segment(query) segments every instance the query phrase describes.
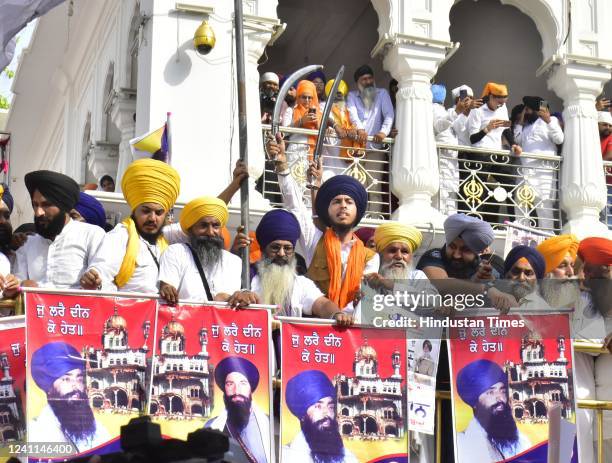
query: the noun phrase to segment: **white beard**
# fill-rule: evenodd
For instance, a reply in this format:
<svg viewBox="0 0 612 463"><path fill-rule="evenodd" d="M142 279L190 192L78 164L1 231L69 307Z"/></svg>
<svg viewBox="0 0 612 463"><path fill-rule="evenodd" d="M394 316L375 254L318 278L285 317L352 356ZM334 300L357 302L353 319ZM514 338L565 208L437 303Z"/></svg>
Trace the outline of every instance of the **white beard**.
<svg viewBox="0 0 612 463"><path fill-rule="evenodd" d="M553 308L575 307L580 297L580 293L579 280L575 279L564 279L546 278L541 282L540 287L542 296L547 303Z"/></svg>
<svg viewBox="0 0 612 463"><path fill-rule="evenodd" d="M392 266L399 262L395 261L392 261L390 262L381 264L380 271L381 276L386 279L395 280L407 280L412 267L401 260L403 267L401 268Z"/></svg>
<svg viewBox="0 0 612 463"><path fill-rule="evenodd" d="M257 265L262 291L262 303L272 305L281 306L284 310L289 308L295 280L296 276L296 262L293 256L287 265L279 265L272 262L266 258L262 259Z"/></svg>
<svg viewBox="0 0 612 463"><path fill-rule="evenodd" d="M369 110L373 105L375 101L376 97L376 88L374 87L366 87L364 88L360 88L360 95L363 101L365 107Z"/></svg>
<svg viewBox="0 0 612 463"><path fill-rule="evenodd" d="M346 107L346 101L344 100L338 100L340 101L336 101L334 104L340 111L344 111L344 110Z"/></svg>

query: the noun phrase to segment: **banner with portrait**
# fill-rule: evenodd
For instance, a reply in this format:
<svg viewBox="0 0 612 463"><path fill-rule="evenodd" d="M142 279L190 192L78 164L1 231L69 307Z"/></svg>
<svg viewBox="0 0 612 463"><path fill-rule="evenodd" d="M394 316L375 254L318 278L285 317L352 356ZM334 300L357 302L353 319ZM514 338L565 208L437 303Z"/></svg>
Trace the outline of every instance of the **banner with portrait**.
<svg viewBox="0 0 612 463"><path fill-rule="evenodd" d="M25 320L24 315L0 318L0 431L1 435L0 454L0 461L3 461L2 457L7 457L11 454L20 453L18 447L26 442L26 430L25 407L26 403L25 384L26 375Z"/></svg>
<svg viewBox="0 0 612 463"><path fill-rule="evenodd" d="M38 453L46 461L66 455L91 455L120 451L120 427L145 411L146 379L152 353L157 303L156 299L139 299L85 295L69 295L58 292L26 292L25 297L27 334L27 423L29 450L35 457Z"/></svg>
<svg viewBox="0 0 612 463"><path fill-rule="evenodd" d="M547 463L549 451L564 456L559 462L578 462L575 453L575 408L573 378L573 360L568 313L547 313L540 315L518 315L468 317L456 320L461 326L451 327L449 353L451 359L452 395L456 463L489 462L514 462Z"/></svg>
<svg viewBox="0 0 612 463"><path fill-rule="evenodd" d="M308 454L313 462L313 456L335 456L339 462L408 462L407 392L406 385L406 331L398 329L351 328L343 329L328 325L282 323L281 336L281 362L282 386L281 391L280 462L303 461Z"/></svg>
<svg viewBox="0 0 612 463"><path fill-rule="evenodd" d="M149 404L149 412L155 422L161 424L162 436L186 440L188 433L204 428L219 430L234 438L250 461L274 463L271 396L270 312L265 309L233 310L212 306L178 304L174 306L159 305Z"/></svg>

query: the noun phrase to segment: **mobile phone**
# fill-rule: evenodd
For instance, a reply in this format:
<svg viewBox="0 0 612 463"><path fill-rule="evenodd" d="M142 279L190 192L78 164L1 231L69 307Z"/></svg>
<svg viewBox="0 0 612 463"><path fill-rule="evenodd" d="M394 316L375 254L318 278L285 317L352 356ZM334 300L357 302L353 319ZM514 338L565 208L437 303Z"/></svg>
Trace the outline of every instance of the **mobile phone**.
<svg viewBox="0 0 612 463"><path fill-rule="evenodd" d="M465 99L467 96L467 90L465 89L461 89L459 93L459 96L461 100Z"/></svg>
<svg viewBox="0 0 612 463"><path fill-rule="evenodd" d="M309 108L308 111L309 114L315 114L316 112L316 108Z"/></svg>
<svg viewBox="0 0 612 463"><path fill-rule="evenodd" d="M541 109L539 110L548 109L548 104L547 100L542 100L541 99L539 107Z"/></svg>

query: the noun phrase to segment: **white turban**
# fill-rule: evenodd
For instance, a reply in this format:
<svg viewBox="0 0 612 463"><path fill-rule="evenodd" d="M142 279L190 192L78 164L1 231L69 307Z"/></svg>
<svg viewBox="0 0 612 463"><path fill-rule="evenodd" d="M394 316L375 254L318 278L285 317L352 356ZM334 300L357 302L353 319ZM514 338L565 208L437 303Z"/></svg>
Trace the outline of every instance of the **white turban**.
<svg viewBox="0 0 612 463"><path fill-rule="evenodd" d="M462 90L466 90L468 96L472 97L474 96L472 88L466 85L462 85L458 87L453 89L452 88L451 95L452 93L452 98L455 99L459 97L461 89Z"/></svg>
<svg viewBox="0 0 612 463"><path fill-rule="evenodd" d="M598 114L598 123L604 123L611 124L612 126L612 114L608 111L599 111Z"/></svg>
<svg viewBox="0 0 612 463"><path fill-rule="evenodd" d="M260 76L260 84L266 82L273 82L277 84L278 86L279 82L279 78L278 75L272 72L266 72Z"/></svg>

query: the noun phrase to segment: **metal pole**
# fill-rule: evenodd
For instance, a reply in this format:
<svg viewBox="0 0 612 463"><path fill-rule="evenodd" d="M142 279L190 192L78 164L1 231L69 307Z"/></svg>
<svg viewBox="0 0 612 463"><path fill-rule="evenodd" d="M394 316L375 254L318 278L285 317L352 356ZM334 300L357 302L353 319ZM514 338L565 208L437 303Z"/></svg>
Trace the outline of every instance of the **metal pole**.
<svg viewBox="0 0 612 463"><path fill-rule="evenodd" d="M247 121L245 75L244 51L243 13L242 8L242 0L234 0L234 14L236 45L236 58L237 80L239 132L239 148L240 158L248 167ZM241 224L243 228L243 232L248 236L249 230L249 203L248 178L241 183L240 191L241 211ZM250 289L249 246L242 249L242 289Z"/></svg>
<svg viewBox="0 0 612 463"><path fill-rule="evenodd" d="M603 409L596 409L597 425L597 434L598 438L597 447L597 459L598 463L604 463L603 440Z"/></svg>

